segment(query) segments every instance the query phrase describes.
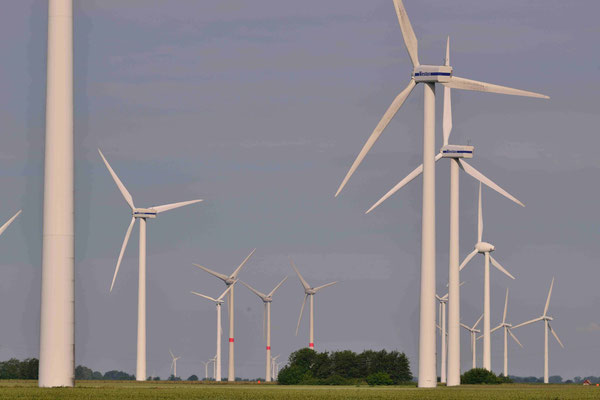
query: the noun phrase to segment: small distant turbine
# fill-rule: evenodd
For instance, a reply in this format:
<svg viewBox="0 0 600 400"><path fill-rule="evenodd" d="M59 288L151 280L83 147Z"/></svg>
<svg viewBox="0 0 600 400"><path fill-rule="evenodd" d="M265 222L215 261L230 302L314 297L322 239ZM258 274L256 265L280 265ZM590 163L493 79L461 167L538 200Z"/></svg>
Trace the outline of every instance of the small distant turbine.
<svg viewBox="0 0 600 400"><path fill-rule="evenodd" d="M507 287L506 293L504 310L502 323L501 323L490 331L492 333L502 328L503 328L504 332L504 372L503 370L504 377L508 377L508 335L510 335L515 342L522 348L523 346L517 338L512 331L513 325L506 322L507 311L508 295L509 290Z"/></svg>
<svg viewBox="0 0 600 400"><path fill-rule="evenodd" d="M268 295L258 291L249 285L242 281L239 281L255 294L262 300L264 304L263 315L263 339L265 335L265 315L266 317L266 373L265 378L266 382L271 382L271 364L269 360L271 359L271 309L272 297L279 287L288 279L287 275Z"/></svg>
<svg viewBox="0 0 600 400"><path fill-rule="evenodd" d="M441 350L440 365L440 383L446 383L447 354L447 341L446 318L446 308L448 300L448 293L443 296L435 295L439 303L438 320L438 327L440 331Z"/></svg>
<svg viewBox="0 0 600 400"><path fill-rule="evenodd" d="M314 350L314 294L320 290L324 288L338 283L338 280L315 288L311 287L301 275L290 258L291 265L294 270L298 276L300 280L305 292L305 296L302 305L301 310L298 321L296 332L296 337L297 335L306 301L308 297L310 297L309 336L309 348Z"/></svg>
<svg viewBox="0 0 600 400"><path fill-rule="evenodd" d="M225 291L216 299L206 295L193 291L191 293L196 295L207 299L212 301L216 303L217 315L217 341L216 354L214 360L216 367L215 376L215 380L219 382L221 381L221 339L222 335L221 312L221 306L224 301L223 299L226 294L231 291L237 281L235 281L230 285L229 285Z"/></svg>
<svg viewBox="0 0 600 400"><path fill-rule="evenodd" d="M171 354L172 361L171 365L170 372L173 371L173 374L174 378L177 378L176 364L177 360L181 358L182 357L175 357L173 353L169 349L170 356Z"/></svg>
<svg viewBox="0 0 600 400"><path fill-rule="evenodd" d="M476 328L478 324L479 324L483 317L483 313L472 327L468 326L461 322L461 326L465 329L470 332L471 345L472 357L472 368L476 368L476 348L477 334L481 332L480 330Z"/></svg>
<svg viewBox="0 0 600 400"><path fill-rule="evenodd" d="M232 289L229 293L228 309L229 321L229 351L228 374L228 381L232 382L235 381L235 368L234 345L234 290ZM222 280L227 286L231 286L237 279L237 277L242 268L254 253L257 249L253 249L250 253L234 271L231 275L221 274L203 266L196 264L192 264L195 266Z"/></svg>
<svg viewBox="0 0 600 400"><path fill-rule="evenodd" d="M132 211L132 218L126 233L120 252L110 288L110 292L112 292L123 256L134 225L136 220L140 220L139 243L138 297L138 319L137 352L136 381L145 381L147 376L146 373L146 220L156 218L159 213L167 211L203 201L200 199L169 204L147 208L136 208L131 195L121 181L104 156L102 152L98 149L100 155L103 161L122 195Z"/></svg>
<svg viewBox="0 0 600 400"><path fill-rule="evenodd" d="M275 381L277 380L277 374L276 370L278 363L275 361L281 356L279 355L278 355L274 357L273 356L271 360L272 368L270 373L271 377L272 380Z"/></svg>
<svg viewBox="0 0 600 400"><path fill-rule="evenodd" d="M513 329L530 324L535 322L542 321L544 322L544 383L549 383L549 351L548 332L550 331L553 335L561 347L564 348L563 344L557 335L550 325L550 321L552 321L553 317L548 316L548 310L554 282L554 277L552 280L546 302L543 314L541 317L536 318L529 321L524 322L513 327Z"/></svg>
<svg viewBox="0 0 600 400"><path fill-rule="evenodd" d="M473 251L465 259L460 266L459 271L463 269L475 255L479 253L484 255L484 299L483 322L483 367L491 372L491 339L490 316L490 263L499 270L512 279L516 279L489 254L495 250L495 246L482 240L483 228L482 203L481 196L481 182L479 188L478 223L478 240Z"/></svg>

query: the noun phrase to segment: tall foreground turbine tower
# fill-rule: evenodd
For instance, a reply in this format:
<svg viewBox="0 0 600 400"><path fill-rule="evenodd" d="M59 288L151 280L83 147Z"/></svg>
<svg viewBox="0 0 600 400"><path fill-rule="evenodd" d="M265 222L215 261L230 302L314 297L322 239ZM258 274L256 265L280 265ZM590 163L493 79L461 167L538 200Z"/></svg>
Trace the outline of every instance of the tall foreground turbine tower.
<svg viewBox="0 0 600 400"><path fill-rule="evenodd" d="M46 122L43 222L43 237L39 376L39 387L74 386L74 193L73 182L74 178L73 165L73 81L72 0L49 0L48 29Z"/></svg>

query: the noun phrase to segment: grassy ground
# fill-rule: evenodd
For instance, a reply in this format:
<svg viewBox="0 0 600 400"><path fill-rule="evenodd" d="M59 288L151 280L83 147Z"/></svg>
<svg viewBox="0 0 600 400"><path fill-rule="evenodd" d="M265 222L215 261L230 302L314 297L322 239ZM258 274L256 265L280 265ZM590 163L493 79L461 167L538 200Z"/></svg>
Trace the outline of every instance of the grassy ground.
<svg viewBox="0 0 600 400"><path fill-rule="evenodd" d="M245 400L266 399L297 399L301 400L324 399L451 399L484 400L500 399L504 400L521 399L575 399L579 400L600 399L600 388L595 386L565 385L531 385L511 384L492 386L463 386L456 388L418 389L414 387L381 387L373 388L366 386L357 387L349 386L338 387L312 386L286 386L258 384L210 384L179 382L85 381L78 381L76 388L38 389L36 381L0 381L0 400L15 399L181 399L241 399Z"/></svg>

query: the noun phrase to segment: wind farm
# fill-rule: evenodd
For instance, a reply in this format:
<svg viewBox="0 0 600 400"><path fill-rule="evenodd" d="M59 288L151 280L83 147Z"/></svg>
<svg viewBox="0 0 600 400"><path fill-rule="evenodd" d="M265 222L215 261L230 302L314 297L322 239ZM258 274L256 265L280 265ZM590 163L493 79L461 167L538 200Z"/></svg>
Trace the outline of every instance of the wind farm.
<svg viewBox="0 0 600 400"><path fill-rule="evenodd" d="M594 50L600 4L588 1L569 4L507 0L503 2L384 0L365 2L180 2L176 4L56 0L7 2L1 15L3 67L0 76L0 172L4 213L0 225L0 398L376 398L589 399L598 397L598 341L596 244L600 239L598 174L596 84L600 59Z"/></svg>

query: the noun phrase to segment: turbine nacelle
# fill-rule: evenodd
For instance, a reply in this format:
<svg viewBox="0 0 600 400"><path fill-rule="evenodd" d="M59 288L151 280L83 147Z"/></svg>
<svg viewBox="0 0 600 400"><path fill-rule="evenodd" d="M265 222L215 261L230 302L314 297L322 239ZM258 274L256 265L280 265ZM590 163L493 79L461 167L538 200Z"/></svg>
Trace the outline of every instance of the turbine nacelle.
<svg viewBox="0 0 600 400"><path fill-rule="evenodd" d="M305 294L308 295L314 295L316 292L317 291L313 288L309 288L305 289Z"/></svg>
<svg viewBox="0 0 600 400"><path fill-rule="evenodd" d="M475 246L475 250L477 250L477 252L482 254L487 253L493 252L495 250L495 246L492 245L492 244L485 242L478 242Z"/></svg>
<svg viewBox="0 0 600 400"><path fill-rule="evenodd" d="M440 153L443 158L473 158L474 146L464 145L453 145L447 144L440 149Z"/></svg>
<svg viewBox="0 0 600 400"><path fill-rule="evenodd" d="M132 214L134 218L145 218L143 219L150 218L156 218L158 211L152 208L136 208L132 210Z"/></svg>
<svg viewBox="0 0 600 400"><path fill-rule="evenodd" d="M440 83L449 82L451 79L453 70L451 66L420 65L418 65L413 69L412 77L415 82L419 82L434 83L438 82Z"/></svg>

